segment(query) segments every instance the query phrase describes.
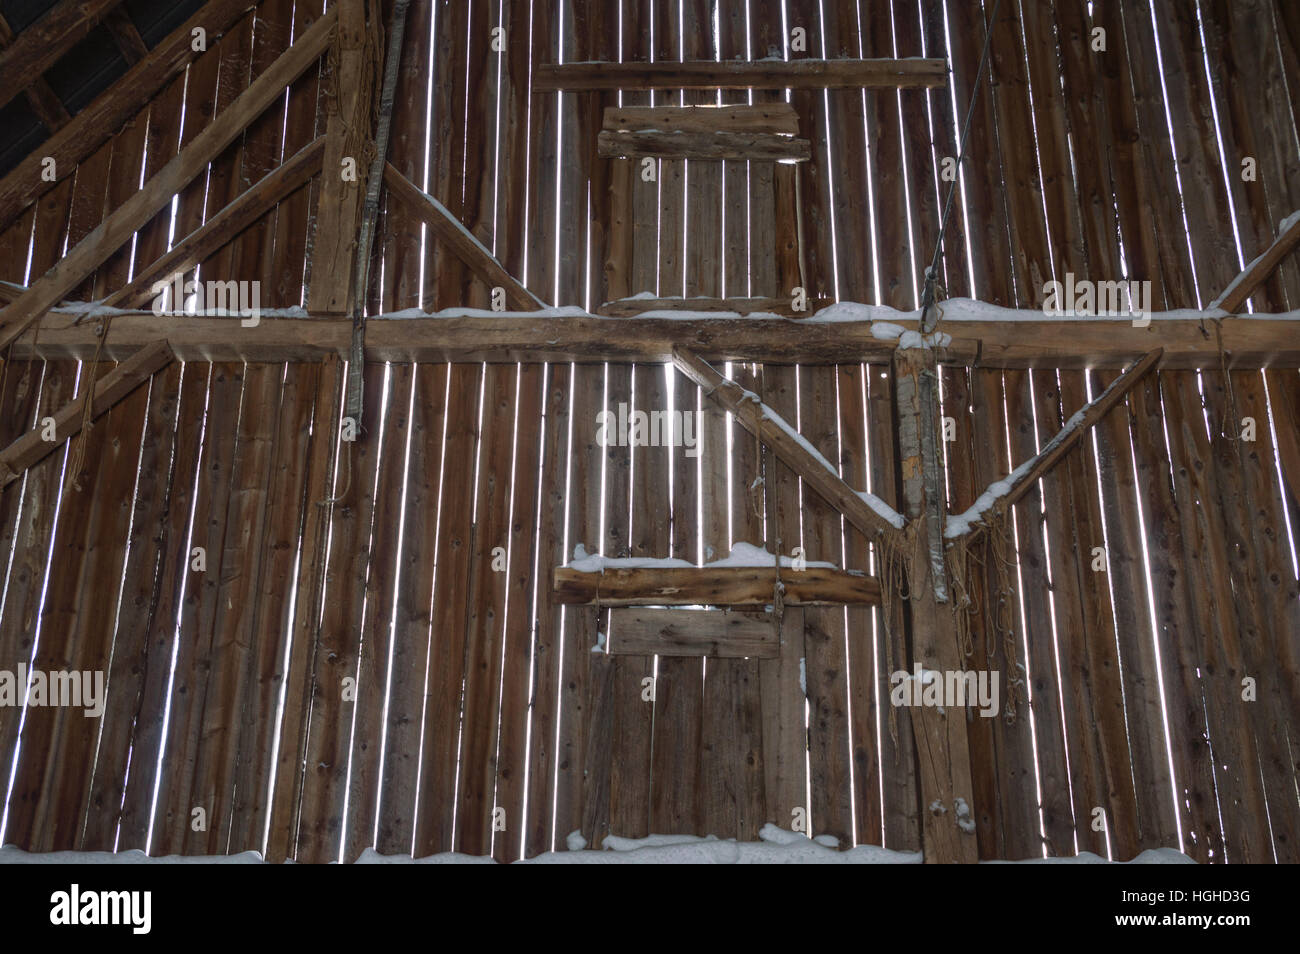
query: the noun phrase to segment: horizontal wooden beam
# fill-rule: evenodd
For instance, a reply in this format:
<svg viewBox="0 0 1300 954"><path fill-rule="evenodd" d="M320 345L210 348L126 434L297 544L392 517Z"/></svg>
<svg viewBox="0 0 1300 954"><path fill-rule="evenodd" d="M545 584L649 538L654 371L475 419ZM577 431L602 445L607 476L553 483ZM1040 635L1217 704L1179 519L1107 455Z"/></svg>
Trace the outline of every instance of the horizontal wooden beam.
<svg viewBox="0 0 1300 954"><path fill-rule="evenodd" d="M604 158L631 158L650 157L704 161L730 160L737 161L776 161L801 162L811 160L811 145L809 140L765 133L743 132L618 132L603 130L598 134L598 155Z"/></svg>
<svg viewBox="0 0 1300 954"><path fill-rule="evenodd" d="M669 362L674 346L683 345L709 361L746 361L777 364L834 364L851 361L885 365L893 359L895 342L876 338L868 321L829 322L778 318L612 318L590 315L541 316L527 312L444 312L438 317L410 319L369 318L366 324L366 349L373 361L576 362ZM1159 369L1219 368L1221 359L1212 329L1207 334L1197 319L1161 319L1156 315L1150 328L1136 330L1126 322L1093 322L1074 319L1004 322L943 322L953 341L938 355L942 364L991 368L1125 368L1158 346L1163 349ZM103 353L117 361L154 341L168 337L182 360L309 361L348 353L352 327L345 318L264 316L256 327L242 327L237 319L213 317L159 317L145 312L117 314ZM1229 368L1300 368L1300 315L1294 318L1240 317L1222 322L1224 360ZM43 319L39 337L29 331L14 343L14 358L93 358L97 342L92 327L70 312L52 312ZM898 324L914 331L915 321L899 319Z"/></svg>
<svg viewBox="0 0 1300 954"><path fill-rule="evenodd" d="M74 173L79 162L94 152L155 97L166 84L182 72L198 54L193 48L193 30L204 30L209 48L215 47L217 39L246 11L256 6L256 0L208 0L185 22L158 44L144 60L134 66L84 108L68 123L0 180L0 232L4 229L25 209L61 181ZM54 160L54 180L47 179L46 157Z"/></svg>
<svg viewBox="0 0 1300 954"><path fill-rule="evenodd" d="M585 62L538 65L533 78L533 92L566 90L662 89L726 89L921 88L943 87L946 83L947 67L943 59L908 58L904 59L816 59L752 61L624 62Z"/></svg>
<svg viewBox="0 0 1300 954"><path fill-rule="evenodd" d="M557 567L553 572L553 593L558 603L609 606L660 605L713 605L720 606L765 605L773 602L777 575L774 567L705 567L692 568L606 568L602 573L584 572L566 567ZM783 566L779 577L784 589L783 600L786 605L858 604L878 605L880 601L880 580L861 573L823 567L809 567L799 570Z"/></svg>
<svg viewBox="0 0 1300 954"><path fill-rule="evenodd" d="M200 172L255 119L326 50L335 25L338 7L332 7L248 86L239 96L158 172L13 303L0 312L0 349L6 347L109 257Z"/></svg>
<svg viewBox="0 0 1300 954"><path fill-rule="evenodd" d="M675 347L673 354L674 363L680 371L702 388L706 396L732 413L741 424L767 446L809 486L844 516L847 521L870 538L879 535L896 538L901 536L901 526L896 526L874 509L794 433L769 409L758 403L755 396L721 374L687 348Z"/></svg>
<svg viewBox="0 0 1300 954"><path fill-rule="evenodd" d="M1284 257L1300 245L1300 210L1289 217L1285 226L1271 245L1244 269L1209 307L1236 314L1263 282L1267 280Z"/></svg>
<svg viewBox="0 0 1300 954"><path fill-rule="evenodd" d="M47 439L48 430L41 424L17 439L0 453L0 488L7 485L78 433L82 427L85 393L80 395L54 413L54 440ZM91 413L92 419L99 417L174 359L166 341L159 341L136 353L95 382Z"/></svg>
<svg viewBox="0 0 1300 954"><path fill-rule="evenodd" d="M413 213L432 228L439 241L444 244L481 279L491 287L499 286L505 289L506 299L514 309L535 310L545 307L545 303L509 273L484 245L440 202L417 187L390 164L385 163L384 186Z"/></svg>
<svg viewBox="0 0 1300 954"><path fill-rule="evenodd" d="M0 53L0 109L41 76L89 33L119 0L61 0L39 19L19 33L12 44Z"/></svg>
<svg viewBox="0 0 1300 954"><path fill-rule="evenodd" d="M597 314L613 317L635 317L645 313L662 311L677 312L687 311L698 312L734 313L741 315L764 314L792 318L808 318L831 302L820 300L809 301L805 310L795 312L791 298L707 298L702 297L680 298L646 298L636 297L606 302L597 308Z"/></svg>
<svg viewBox="0 0 1300 954"><path fill-rule="evenodd" d="M777 658L780 650L779 638L771 614L712 610L622 608L611 610L608 652L613 655L652 655L723 658Z"/></svg>
<svg viewBox="0 0 1300 954"><path fill-rule="evenodd" d="M782 101L750 105L640 106L612 106L605 108L602 129L619 132L638 132L765 133L790 136L799 135L799 116L793 105Z"/></svg>

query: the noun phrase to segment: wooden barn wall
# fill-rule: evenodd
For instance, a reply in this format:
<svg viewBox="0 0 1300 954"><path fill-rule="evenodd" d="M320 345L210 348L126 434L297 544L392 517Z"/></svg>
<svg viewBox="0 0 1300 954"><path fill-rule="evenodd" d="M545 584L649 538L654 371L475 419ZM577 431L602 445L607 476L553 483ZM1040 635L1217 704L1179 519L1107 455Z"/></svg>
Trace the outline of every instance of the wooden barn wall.
<svg viewBox="0 0 1300 954"><path fill-rule="evenodd" d="M102 718L63 708L0 707L0 841L33 850L143 848L155 854L260 851L273 860L351 860L369 845L384 853L470 852L507 860L586 840L673 831L747 837L803 808L814 834L908 850L920 843L909 719L888 707L888 675L906 660L901 613L823 607L805 611L807 770L775 780L765 758L780 681L765 661L613 656L591 650L611 633L608 615L553 602L549 571L581 545L608 555L714 560L740 540L878 572L880 555L692 385L659 365L367 365L361 438L340 443L342 363L277 365L175 363L2 492L0 508L0 668L102 670L108 686ZM954 156L987 25L980 2L843 0L414 0L408 17L389 161L445 204L546 302L590 308L619 295L808 295L912 308L939 229L942 159ZM1094 852L1119 858L1171 844L1200 860L1299 861L1295 725L1300 724L1296 532L1300 527L1300 374L1284 369L1154 373L1015 508L1004 538L977 549L970 579L970 668L1024 667L1016 719L973 719L969 725L982 858ZM945 245L944 293L1021 307L1041 306L1043 282L1064 276L1150 279L1157 309L1205 306L1272 237L1277 221L1300 205L1300 24L1290 3L1156 0L1151 4L1003 1ZM595 153L603 105L748 102L782 93L531 94L531 73L543 61L756 58L766 56L948 56L952 90L794 92L814 160L805 164L659 162L655 183L623 176ZM323 0L263 0L121 131L0 234L0 280L34 280L193 137L322 12ZM944 369L949 509L964 510L987 484L1036 451L1115 371ZM880 366L732 366L727 371L788 417L852 484L896 500L890 381ZM76 298L101 299L323 130L330 68L322 61L84 285ZM384 201L367 299L372 313L487 305L487 290L401 207ZM201 276L261 281L263 308L306 304L317 186L312 182L199 266ZM0 445L70 400L107 364L5 361L0 387ZM618 407L701 410L701 453L598 445L595 415ZM1292 257L1252 300L1256 310L1300 309L1300 264ZM1236 440L1245 416L1259 423L1255 442ZM807 30L807 53L789 50L793 27ZM1242 702L1244 676L1258 680L1257 701ZM493 28L505 28L504 52L488 50ZM1244 156L1258 162L1254 181L1238 175Z"/></svg>

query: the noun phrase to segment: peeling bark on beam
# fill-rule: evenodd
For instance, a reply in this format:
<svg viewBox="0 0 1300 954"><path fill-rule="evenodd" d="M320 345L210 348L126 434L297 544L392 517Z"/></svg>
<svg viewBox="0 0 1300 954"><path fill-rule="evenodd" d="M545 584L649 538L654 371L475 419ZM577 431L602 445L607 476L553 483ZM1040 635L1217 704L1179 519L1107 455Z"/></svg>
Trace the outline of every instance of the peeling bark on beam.
<svg viewBox="0 0 1300 954"><path fill-rule="evenodd" d="M0 453L0 487L6 486L78 433L82 425L85 393L84 389L82 394L54 413L56 440L50 441L43 438L43 427L39 425L16 440ZM95 383L91 414L93 419L102 415L155 373L173 360L173 355L166 341L160 341L134 355L106 374Z"/></svg>
<svg viewBox="0 0 1300 954"><path fill-rule="evenodd" d="M874 510L837 474L831 471L802 444L777 423L765 416L761 404L757 404L743 388L726 378L689 350L678 347L673 350L673 361L680 371L704 389L705 395L733 413L741 424L765 444L847 520L869 538L878 536L899 537L901 531Z"/></svg>
<svg viewBox="0 0 1300 954"><path fill-rule="evenodd" d="M479 240L471 233L436 199L419 189L390 164L385 164L384 181L389 191L407 206L409 210L432 228L439 239L468 267L490 287L500 286L505 289L507 300L512 307L525 310L535 310L545 307L545 303L514 278Z"/></svg>
<svg viewBox="0 0 1300 954"><path fill-rule="evenodd" d="M774 567L622 568L606 568L602 574L585 572L558 566L553 572L554 600L564 604L611 606L651 605L716 605L721 606L772 604L777 576ZM880 601L880 582L876 578L839 569L812 566L800 571L783 566L780 576L786 605L836 604L878 605Z"/></svg>
<svg viewBox="0 0 1300 954"><path fill-rule="evenodd" d="M905 513L909 521L903 553L907 568L910 664L941 673L964 669L964 659L958 640L952 600L947 600L942 548L943 477L937 458L937 420L939 415L935 353L930 349L898 349L894 363L895 455L901 466ZM924 862L929 863L975 863L979 858L973 823L976 816L965 707L941 709L924 706L909 709L916 741ZM970 807L966 826L958 816L959 798Z"/></svg>
<svg viewBox="0 0 1300 954"><path fill-rule="evenodd" d="M251 83L243 93L149 181L22 295L0 314L0 349L6 347L125 243L128 239L195 177L325 51L334 27L336 7L326 14L303 34L300 40Z"/></svg>
<svg viewBox="0 0 1300 954"><path fill-rule="evenodd" d="M19 33L12 45L0 53L0 109L42 75L88 34L119 0L62 0L34 23Z"/></svg>
<svg viewBox="0 0 1300 954"><path fill-rule="evenodd" d="M191 17L156 46L149 56L127 72L0 181L0 231L9 226L22 211L75 171L78 163L96 150L126 122L148 104L167 83L182 72L198 54L192 48L192 31L197 28L205 30L210 49L231 24L255 5L254 0L210 0ZM42 176L45 156L55 160L55 181L45 181Z"/></svg>
<svg viewBox="0 0 1300 954"><path fill-rule="evenodd" d="M1300 214L1296 214L1290 224L1258 258L1251 262L1209 307L1236 314L1262 283L1270 277L1284 257L1300 245Z"/></svg>
<svg viewBox="0 0 1300 954"><path fill-rule="evenodd" d="M499 314L401 319L369 318L366 330L367 357L376 361L561 362L667 362L678 345L706 360L821 365L857 361L886 366L893 356L893 343L873 338L870 323L751 318L607 318L589 315L548 317L529 312L504 312ZM1196 320L1155 321L1150 334L1117 322L1096 323L1085 350L1063 356L1061 344L1075 330L1052 322L967 323L962 330L945 321L948 333L983 333L984 339L958 338L938 356L941 364L1002 368L1126 368L1164 341L1163 355L1156 366L1163 369L1219 368L1220 356L1212 333L1207 339ZM256 328L242 328L235 319L211 317L158 317L145 312L117 315L104 354L118 360L165 336L183 360L313 361L332 354L347 356L351 324L336 317L282 318L264 315ZM1222 323L1228 368L1300 368L1300 321L1242 318ZM29 331L15 342L14 358L93 358L97 341L88 325L77 326L74 313L50 313L42 321L39 338Z"/></svg>
<svg viewBox="0 0 1300 954"><path fill-rule="evenodd" d="M644 62L587 62L539 65L534 75L533 92L565 90L662 89L733 89L934 88L946 85L947 67L943 59L908 58L904 59L808 59L785 61L739 62L732 61Z"/></svg>
<svg viewBox="0 0 1300 954"><path fill-rule="evenodd" d="M1117 378L1101 393L1082 409L1082 418L1072 426L1067 423L1028 464L1015 469L1021 473L1013 479L1007 492L1000 497L986 513L1001 516L1020 500L1030 487L1048 472L1082 439L1083 435L1126 397L1129 392L1159 361L1161 354L1160 348L1148 354ZM985 524L985 518L981 515L980 525ZM972 526L971 533L977 528Z"/></svg>

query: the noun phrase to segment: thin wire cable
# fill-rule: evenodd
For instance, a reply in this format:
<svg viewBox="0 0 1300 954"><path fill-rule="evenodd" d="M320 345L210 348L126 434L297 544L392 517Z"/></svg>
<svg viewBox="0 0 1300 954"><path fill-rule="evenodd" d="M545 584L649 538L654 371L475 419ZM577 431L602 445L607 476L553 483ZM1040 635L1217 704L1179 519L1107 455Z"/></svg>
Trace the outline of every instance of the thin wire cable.
<svg viewBox="0 0 1300 954"><path fill-rule="evenodd" d="M997 21L1001 0L995 0L991 17L986 27L986 35L963 126L956 165L957 171L950 185L931 263L926 270L922 299L921 330L925 335L935 330L929 319L934 303L934 287L939 263L942 255L943 241L963 160L974 107L985 72L990 46L992 31Z"/></svg>

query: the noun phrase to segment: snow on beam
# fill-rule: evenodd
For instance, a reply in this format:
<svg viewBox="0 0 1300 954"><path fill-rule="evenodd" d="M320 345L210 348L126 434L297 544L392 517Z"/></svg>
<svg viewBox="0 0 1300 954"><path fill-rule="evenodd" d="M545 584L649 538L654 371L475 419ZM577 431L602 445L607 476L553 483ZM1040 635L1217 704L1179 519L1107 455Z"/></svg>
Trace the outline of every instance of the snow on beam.
<svg viewBox="0 0 1300 954"><path fill-rule="evenodd" d="M836 468L775 411L763 404L758 397L725 377L688 349L675 346L672 359L680 371L703 388L706 395L733 413L743 426L769 447L809 485L856 527L871 539L878 535L897 536L904 526L904 519L886 503L870 493L854 491L840 476Z"/></svg>
<svg viewBox="0 0 1300 954"><path fill-rule="evenodd" d="M669 362L675 345L685 347L705 360L824 365L855 361L888 366L902 329L916 327L910 313L853 304L853 314L891 316L892 320L803 318L700 312L657 312L632 318L603 317L572 307L505 312L458 308L427 314L411 311L369 317L366 328L366 357L375 361L494 362ZM988 368L1124 369L1158 346L1163 352L1159 369L1219 369L1300 368L1300 312L1234 318L1221 323L1223 355L1205 321L1223 314L1178 312L1166 319L1155 313L1149 328L1135 328L1128 321L1046 318L1040 312L1007 310L984 306L992 314L1010 314L1012 319L944 321L943 330L953 339L936 354L939 364ZM351 322L298 309L263 308L257 327L239 327L238 322L203 316L158 317L149 312L117 312L103 354L118 361L160 338L168 338L181 360L317 361L331 355L347 356L351 335ZM98 342L90 325L75 320L90 306L80 303L57 307L42 319L39 337L30 330L15 342L13 358L93 358ZM885 325L894 325L891 337L880 337Z"/></svg>
<svg viewBox="0 0 1300 954"><path fill-rule="evenodd" d="M1230 313L1236 313L1264 281L1270 277L1283 258L1300 244L1300 209L1282 221L1277 238L1263 253L1250 263L1246 267L1211 305L1210 309L1217 309Z"/></svg>
<svg viewBox="0 0 1300 954"><path fill-rule="evenodd" d="M1033 483L1043 476L1073 448L1087 431L1116 406L1159 360L1161 353L1159 349L1149 353L1110 384L1104 391L1071 417L1062 428L1034 457L1018 466L1008 477L992 483L970 508L961 514L947 518L944 536L949 539L963 536L986 524L990 515L1002 515L1019 500Z"/></svg>
<svg viewBox="0 0 1300 954"><path fill-rule="evenodd" d="M0 452L0 488L21 477L23 472L43 459L80 431L84 415L84 401L87 390L53 414L53 440L43 424L20 437ZM160 341L137 353L95 382L91 413L92 419L100 416L174 359L166 341Z"/></svg>
<svg viewBox="0 0 1300 954"><path fill-rule="evenodd" d="M510 274L483 244L440 202L417 187L390 164L385 163L384 183L388 190L405 204L410 211L431 227L440 240L447 245L457 257L490 287L502 286L511 307L527 311L542 309L546 304Z"/></svg>

